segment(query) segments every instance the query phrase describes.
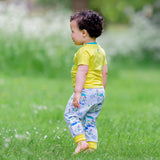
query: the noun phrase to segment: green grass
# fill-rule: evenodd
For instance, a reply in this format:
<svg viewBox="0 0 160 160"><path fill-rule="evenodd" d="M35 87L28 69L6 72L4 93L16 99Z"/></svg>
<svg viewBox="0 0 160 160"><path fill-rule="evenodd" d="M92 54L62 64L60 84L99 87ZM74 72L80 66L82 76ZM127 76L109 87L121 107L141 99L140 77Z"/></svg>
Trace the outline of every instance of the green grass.
<svg viewBox="0 0 160 160"><path fill-rule="evenodd" d="M160 86L160 70L148 68L128 69L116 68L117 72L110 70L108 77L108 82L106 90L106 99L101 113L97 121L97 125L99 133L99 139L98 150L93 153L89 153L85 154L81 153L75 156L71 156L76 146L71 137L63 117L65 106L73 90L72 91L71 79L52 79L41 77L17 77L2 75L0 77L0 144L0 159L5 160L66 160L80 160L84 159L88 160L92 159L101 160L143 160L160 159L160 135L159 137L160 129L160 108L159 104Z"/></svg>
<svg viewBox="0 0 160 160"><path fill-rule="evenodd" d="M54 77L61 77L61 76L63 72L63 76L65 76L69 77L70 75L70 69L72 65L73 61L73 56L77 49L71 41L71 37L69 40L65 37L62 38L62 37L55 34L47 37L48 38L40 38L42 39L35 38L31 36L30 38L26 38L21 32L16 33L18 32L13 33L13 35L7 34L0 31L0 45L1 43L0 52L0 69L1 73L9 75L18 75L37 76ZM62 46L62 41L66 42Z"/></svg>

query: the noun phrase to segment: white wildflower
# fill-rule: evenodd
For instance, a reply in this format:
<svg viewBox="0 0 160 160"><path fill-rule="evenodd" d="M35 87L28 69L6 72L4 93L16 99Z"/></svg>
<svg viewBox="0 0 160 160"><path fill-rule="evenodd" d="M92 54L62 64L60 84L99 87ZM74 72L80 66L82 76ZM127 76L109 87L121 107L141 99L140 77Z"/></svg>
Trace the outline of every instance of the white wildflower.
<svg viewBox="0 0 160 160"><path fill-rule="evenodd" d="M4 145L7 149L9 145L8 144L8 143L5 143Z"/></svg>
<svg viewBox="0 0 160 160"><path fill-rule="evenodd" d="M9 107L5 104L2 104L1 106L2 108L6 108Z"/></svg>
<svg viewBox="0 0 160 160"><path fill-rule="evenodd" d="M31 134L27 131L26 134L29 135Z"/></svg>
<svg viewBox="0 0 160 160"><path fill-rule="evenodd" d="M26 136L24 135L20 135L16 134L15 137L16 138L21 140L26 138Z"/></svg>
<svg viewBox="0 0 160 160"><path fill-rule="evenodd" d="M43 109L46 110L47 110L47 106L43 106Z"/></svg>
<svg viewBox="0 0 160 160"><path fill-rule="evenodd" d="M34 110L34 113L37 114L39 112L36 110Z"/></svg>
<svg viewBox="0 0 160 160"><path fill-rule="evenodd" d="M47 110L47 106L39 105L34 104L33 107L34 108L36 108L38 110Z"/></svg>
<svg viewBox="0 0 160 160"><path fill-rule="evenodd" d="M4 83L4 79L0 79L0 85L3 85Z"/></svg>
<svg viewBox="0 0 160 160"><path fill-rule="evenodd" d="M49 120L49 123L52 124L53 123L52 120Z"/></svg>
<svg viewBox="0 0 160 160"><path fill-rule="evenodd" d="M44 138L45 140L47 137L47 135L45 135Z"/></svg>
<svg viewBox="0 0 160 160"><path fill-rule="evenodd" d="M8 139L5 139L5 142L9 143L11 139L10 138L6 138Z"/></svg>

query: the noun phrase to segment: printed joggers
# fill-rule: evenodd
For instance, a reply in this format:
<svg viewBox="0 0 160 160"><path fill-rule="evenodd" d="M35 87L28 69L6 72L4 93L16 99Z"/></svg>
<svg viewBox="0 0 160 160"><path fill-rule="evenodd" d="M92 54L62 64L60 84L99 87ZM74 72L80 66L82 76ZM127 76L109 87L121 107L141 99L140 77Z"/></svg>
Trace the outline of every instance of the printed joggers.
<svg viewBox="0 0 160 160"><path fill-rule="evenodd" d="M65 120L70 131L72 136L76 143L80 141L85 140L88 142L90 148L96 149L97 147L98 138L98 134L96 126L96 119L98 116L101 110L102 105L104 101L105 96L105 92L103 88L94 88L90 89L83 89L81 93L81 97L79 102L80 106L79 108L74 107L72 103L73 101L74 92L68 102L64 115Z"/></svg>

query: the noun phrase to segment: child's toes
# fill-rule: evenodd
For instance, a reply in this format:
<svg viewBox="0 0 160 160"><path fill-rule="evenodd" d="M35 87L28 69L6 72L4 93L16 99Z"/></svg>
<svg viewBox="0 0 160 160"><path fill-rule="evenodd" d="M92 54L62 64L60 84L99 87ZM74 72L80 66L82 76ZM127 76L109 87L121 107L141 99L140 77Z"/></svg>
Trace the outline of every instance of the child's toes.
<svg viewBox="0 0 160 160"><path fill-rule="evenodd" d="M81 152L82 151L86 150L88 147L89 146L88 143L83 143L79 145L78 144L77 148L76 148L74 153L72 154L77 154Z"/></svg>

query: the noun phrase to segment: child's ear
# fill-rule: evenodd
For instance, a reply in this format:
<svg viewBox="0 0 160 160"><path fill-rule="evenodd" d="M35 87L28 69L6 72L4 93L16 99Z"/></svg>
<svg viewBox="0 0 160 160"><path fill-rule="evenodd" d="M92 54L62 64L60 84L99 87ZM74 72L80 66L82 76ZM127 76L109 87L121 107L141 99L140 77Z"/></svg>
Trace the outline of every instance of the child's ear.
<svg viewBox="0 0 160 160"><path fill-rule="evenodd" d="M83 29L82 32L82 33L85 38L88 34L87 30Z"/></svg>

